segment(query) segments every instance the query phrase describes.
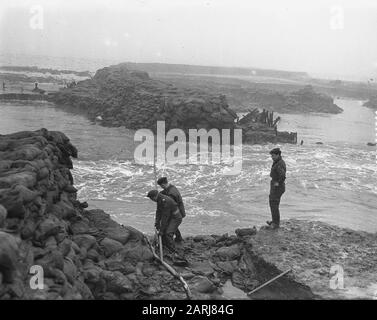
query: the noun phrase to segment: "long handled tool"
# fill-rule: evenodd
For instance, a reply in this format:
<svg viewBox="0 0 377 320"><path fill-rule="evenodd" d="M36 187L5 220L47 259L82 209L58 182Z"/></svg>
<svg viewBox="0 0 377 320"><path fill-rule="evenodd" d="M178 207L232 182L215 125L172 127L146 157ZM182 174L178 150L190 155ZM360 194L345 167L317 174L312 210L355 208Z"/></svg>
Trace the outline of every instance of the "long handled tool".
<svg viewBox="0 0 377 320"><path fill-rule="evenodd" d="M172 267L164 261L156 254L154 249L153 247L146 236L144 234L144 238L150 249L154 257L174 276L181 282L185 291L186 295L188 299L191 299L192 297L190 289L188 285L181 275L176 271L175 271L173 267Z"/></svg>
<svg viewBox="0 0 377 320"><path fill-rule="evenodd" d="M158 246L160 254L160 258L163 262L163 253L162 238L159 234L159 233L156 227L155 229L155 238L154 243L156 247Z"/></svg>
<svg viewBox="0 0 377 320"><path fill-rule="evenodd" d="M254 293L271 283L281 277L290 272L293 269L289 269L287 270L275 277L258 287L254 289L248 293L246 294L249 295L250 295Z"/></svg>

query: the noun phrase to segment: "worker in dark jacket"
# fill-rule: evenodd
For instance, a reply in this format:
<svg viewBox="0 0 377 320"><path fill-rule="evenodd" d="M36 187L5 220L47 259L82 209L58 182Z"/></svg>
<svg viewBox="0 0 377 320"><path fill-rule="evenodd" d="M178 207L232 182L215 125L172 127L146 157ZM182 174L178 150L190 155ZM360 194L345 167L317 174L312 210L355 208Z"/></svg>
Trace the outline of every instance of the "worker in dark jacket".
<svg viewBox="0 0 377 320"><path fill-rule="evenodd" d="M185 210L181 194L175 186L169 183L166 177L162 177L158 179L157 183L162 187L163 191L161 191L161 193L170 197L177 203L180 213L183 219L186 215ZM183 240L182 236L179 229L177 227L177 230L175 234L175 241L178 242L182 242Z"/></svg>
<svg viewBox="0 0 377 320"><path fill-rule="evenodd" d="M157 207L155 221L155 226L159 232L162 237L163 244L171 251L175 252L175 247L173 237L178 228L182 221L182 217L179 210L176 202L171 198L158 192L157 190L150 190L147 195L151 200L157 202Z"/></svg>
<svg viewBox="0 0 377 320"><path fill-rule="evenodd" d="M267 225L268 223L272 229L277 229L280 225L280 213L279 209L280 201L281 197L285 191L286 167L285 163L281 156L281 151L278 147L270 151L271 157L273 161L270 174L271 180L270 186L269 203L272 217L272 221L267 221Z"/></svg>

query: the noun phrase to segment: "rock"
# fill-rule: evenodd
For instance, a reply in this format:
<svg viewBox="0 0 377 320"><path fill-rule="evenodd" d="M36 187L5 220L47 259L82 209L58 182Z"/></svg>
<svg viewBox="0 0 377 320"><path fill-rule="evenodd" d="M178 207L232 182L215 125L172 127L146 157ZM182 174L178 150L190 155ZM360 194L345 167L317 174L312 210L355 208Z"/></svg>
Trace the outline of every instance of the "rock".
<svg viewBox="0 0 377 320"><path fill-rule="evenodd" d="M59 249L63 255L64 257L68 255L72 249L72 241L70 239L66 238L61 242L59 244Z"/></svg>
<svg viewBox="0 0 377 320"><path fill-rule="evenodd" d="M81 234L73 236L73 240L79 247L84 248L88 250L97 244L96 239L94 236L85 234Z"/></svg>
<svg viewBox="0 0 377 320"><path fill-rule="evenodd" d="M4 283L9 283L13 282L13 276L17 266L18 251L19 245L19 241L17 238L10 234L0 231L0 273L2 274L2 278Z"/></svg>
<svg viewBox="0 0 377 320"><path fill-rule="evenodd" d="M230 261L218 261L216 264L216 270L217 270L222 273L229 275L233 273L237 268L238 264L238 262L237 260L234 260Z"/></svg>
<svg viewBox="0 0 377 320"><path fill-rule="evenodd" d="M108 291L118 294L126 293L128 292L132 292L133 290L132 284L130 280L120 272L116 271L112 272L113 271L103 271L101 274L106 283L106 287Z"/></svg>
<svg viewBox="0 0 377 320"><path fill-rule="evenodd" d="M7 217L7 211L0 203L0 228L3 228L5 224L5 220Z"/></svg>
<svg viewBox="0 0 377 320"><path fill-rule="evenodd" d="M50 216L42 221L39 225L36 232L35 237L37 240L41 240L42 241L46 239L51 236L53 236L64 230L64 226L63 228L61 221L58 218L54 216Z"/></svg>
<svg viewBox="0 0 377 320"><path fill-rule="evenodd" d="M237 236L238 237L251 236L256 234L257 232L257 230L255 226L252 228L244 228L236 229L235 232Z"/></svg>
<svg viewBox="0 0 377 320"><path fill-rule="evenodd" d="M121 243L122 244L126 244L128 240L130 237L130 233L127 229L119 227L120 228L110 228L106 229L106 231L107 237Z"/></svg>
<svg viewBox="0 0 377 320"><path fill-rule="evenodd" d="M214 245L216 243L215 239L211 236L202 235L198 235L193 238L194 242L205 242L210 246Z"/></svg>
<svg viewBox="0 0 377 320"><path fill-rule="evenodd" d="M77 276L77 268L71 259L65 258L64 261L63 271L66 276L68 281L73 285Z"/></svg>
<svg viewBox="0 0 377 320"><path fill-rule="evenodd" d="M201 123L203 128L230 128L234 127L235 114L229 111L225 97L221 99L217 96L211 95L198 89L194 90L171 88L171 84L152 79L144 72L129 70L127 64L120 64L98 70L93 79L80 82L73 88L66 88L52 95L52 100L58 105L71 105L77 110L89 113L89 117L94 121L100 114L102 119L99 123L103 125L114 126L123 125L131 129L147 128L155 130L157 120L165 120L167 130L178 127L186 130L193 128L193 124Z"/></svg>
<svg viewBox="0 0 377 320"><path fill-rule="evenodd" d="M51 236L47 238L45 242L45 247L51 249L56 249L57 247L57 242L55 238L56 237Z"/></svg>
<svg viewBox="0 0 377 320"><path fill-rule="evenodd" d="M209 276L213 274L214 270L211 265L209 261L207 260L208 261L196 262L195 262L190 265L190 269L191 269L193 273L200 274L205 276Z"/></svg>
<svg viewBox="0 0 377 320"><path fill-rule="evenodd" d="M195 276L188 282L190 283L189 286L191 290L196 291L200 293L211 293L216 290L216 288L212 282L206 277L202 276Z"/></svg>
<svg viewBox="0 0 377 320"><path fill-rule="evenodd" d="M55 268L62 271L64 268L64 257L62 253L58 250L55 249L50 251L45 255L41 258L36 260L36 264L42 266L47 277L48 273L47 270L51 272L53 268Z"/></svg>
<svg viewBox="0 0 377 320"><path fill-rule="evenodd" d="M101 280L103 270L99 267L94 265L95 264L85 264L83 268L83 276L85 280L85 282L90 282L88 283L96 284L100 282Z"/></svg>
<svg viewBox="0 0 377 320"><path fill-rule="evenodd" d="M21 235L22 239L27 239L32 238L37 228L37 226L33 219L28 219L26 220L25 220L21 230Z"/></svg>
<svg viewBox="0 0 377 320"><path fill-rule="evenodd" d="M99 261L100 259L100 255L96 249L91 249L87 251L87 258L93 260L95 262Z"/></svg>
<svg viewBox="0 0 377 320"><path fill-rule="evenodd" d="M151 260L154 258L152 253L148 247L139 243L133 244L127 243L121 251L120 253L124 260L125 259L131 261L146 261Z"/></svg>
<svg viewBox="0 0 377 320"><path fill-rule="evenodd" d="M216 250L216 255L217 255L222 258L224 258L228 260L233 260L239 257L241 253L240 250L239 246L237 244L226 247L222 247Z"/></svg>
<svg viewBox="0 0 377 320"><path fill-rule="evenodd" d="M82 220L76 222L71 224L70 227L70 231L75 235L80 234L84 234L88 233L90 228L89 227L88 223Z"/></svg>
<svg viewBox="0 0 377 320"><path fill-rule="evenodd" d="M109 260L105 261L105 265L107 270L112 271L118 271L126 275L127 274L132 273L136 271L136 268L129 262L117 259L111 259L113 260Z"/></svg>
<svg viewBox="0 0 377 320"><path fill-rule="evenodd" d="M119 242L115 240L108 238L104 238L100 243L106 257L109 257L115 253L118 252L123 249L123 245Z"/></svg>

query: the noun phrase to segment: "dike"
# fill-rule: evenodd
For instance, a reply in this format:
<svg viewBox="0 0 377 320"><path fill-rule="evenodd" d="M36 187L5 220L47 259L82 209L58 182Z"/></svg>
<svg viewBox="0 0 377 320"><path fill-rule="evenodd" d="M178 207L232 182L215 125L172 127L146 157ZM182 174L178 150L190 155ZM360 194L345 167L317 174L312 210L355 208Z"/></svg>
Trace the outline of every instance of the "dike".
<svg viewBox="0 0 377 320"><path fill-rule="evenodd" d="M0 136L0 299L102 299L187 299L186 294L180 282L155 259L147 243L145 235L130 226L121 225L114 221L103 210L87 210L87 202L79 202L71 171L73 167L71 157L78 157L78 151L63 133L41 129L33 132L27 131ZM184 265L168 256L164 257L183 277L189 285L193 299L316 299L322 297L339 297L328 287L330 267L334 264L342 265L347 275L344 284L366 288L375 281L376 269L376 235L339 228L316 222L290 220L284 221L279 231L251 228L237 229L234 235L207 235L186 237L182 245L178 247L179 253L188 261ZM33 289L32 266L42 266L44 275L44 289ZM291 268L292 272L249 297L245 294L287 269Z"/></svg>

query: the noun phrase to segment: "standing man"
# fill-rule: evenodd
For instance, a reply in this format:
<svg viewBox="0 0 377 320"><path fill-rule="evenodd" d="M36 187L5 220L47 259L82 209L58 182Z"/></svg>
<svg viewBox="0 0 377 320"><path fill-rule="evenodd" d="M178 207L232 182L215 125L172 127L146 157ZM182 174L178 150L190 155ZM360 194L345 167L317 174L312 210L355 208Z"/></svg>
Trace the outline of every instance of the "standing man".
<svg viewBox="0 0 377 320"><path fill-rule="evenodd" d="M166 177L162 177L157 180L158 185L164 190L161 193L170 197L177 203L180 213L183 219L186 215L185 210L182 198L180 193L177 188L173 185L169 183ZM175 234L175 241L178 242L182 242L183 240L179 229L177 227L177 230Z"/></svg>
<svg viewBox="0 0 377 320"><path fill-rule="evenodd" d="M150 190L147 195L151 200L157 203L157 207L155 221L155 226L162 238L163 243L167 248L173 252L175 252L175 245L173 239L174 235L182 221L182 217L176 203L173 199L166 195L161 194L156 190Z"/></svg>
<svg viewBox="0 0 377 320"><path fill-rule="evenodd" d="M281 151L278 147L270 151L271 157L273 161L270 174L271 180L270 186L269 203L271 212L272 220L267 222L271 229L275 229L279 228L280 224L280 215L279 206L281 197L285 191L286 167L285 163L281 156Z"/></svg>

